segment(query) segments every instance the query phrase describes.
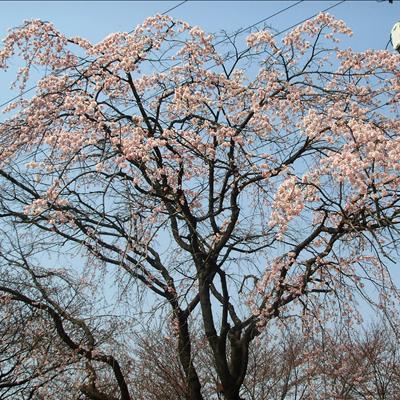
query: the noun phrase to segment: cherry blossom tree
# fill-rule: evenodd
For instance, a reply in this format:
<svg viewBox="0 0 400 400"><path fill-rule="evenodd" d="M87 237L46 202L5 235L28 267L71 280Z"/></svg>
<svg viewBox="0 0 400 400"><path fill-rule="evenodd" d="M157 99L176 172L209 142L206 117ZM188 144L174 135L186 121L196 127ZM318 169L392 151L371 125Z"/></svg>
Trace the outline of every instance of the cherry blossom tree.
<svg viewBox="0 0 400 400"><path fill-rule="evenodd" d="M132 332L140 319L170 323L182 373L180 383L187 400L223 397L228 400L246 399L243 385L248 369L250 344L264 331L299 322L306 336L338 318L351 325L362 318L356 307L360 298L383 311L393 328L397 328L396 309L399 295L387 268L396 262L397 227L399 220L400 139L398 135L399 55L375 50L360 52L339 48L338 37L352 34L344 22L323 13L297 27L280 40L268 29L250 32L243 50L238 36L225 38L231 50L223 55L214 44L214 37L189 24L159 15L149 18L130 33L113 33L95 45L80 37L66 37L50 23L34 20L10 31L0 52L0 67L5 70L16 57L23 62L14 84L22 90L39 75L36 92L31 98L21 98L7 106L8 117L0 126L0 216L4 239L1 245L1 333L6 347L0 386L19 393L20 398L134 399ZM193 324L199 317L219 386L211 395L195 353Z"/></svg>

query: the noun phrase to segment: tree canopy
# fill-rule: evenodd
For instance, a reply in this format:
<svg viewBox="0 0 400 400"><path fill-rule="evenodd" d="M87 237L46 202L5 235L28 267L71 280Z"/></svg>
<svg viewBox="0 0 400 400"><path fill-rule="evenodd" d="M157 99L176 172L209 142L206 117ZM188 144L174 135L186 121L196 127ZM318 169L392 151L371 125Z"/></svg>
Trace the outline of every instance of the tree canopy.
<svg viewBox="0 0 400 400"><path fill-rule="evenodd" d="M399 294L387 267L396 262L399 218L400 145L397 101L399 97L399 55L383 50L354 51L340 48L338 37L352 34L344 22L324 13L299 25L280 40L270 29L250 32L243 49L237 36L226 37L227 54L219 51L212 36L186 23L158 15L147 19L130 33L113 33L95 45L80 37L66 37L50 23L33 19L10 31L0 52L0 67L4 69L17 57L24 63L14 82L23 91L31 78L39 74L36 92L31 98L19 99L8 106L9 117L0 124L0 224L2 231L0 293L2 305L0 330L5 342L5 388L21 391L23 398L44 398L46 393L64 398L132 400L132 333L138 313L170 323L184 377L185 396L189 400L204 399L204 387L193 350L194 328L203 330L219 382L219 392L228 400L242 399L251 343L264 331L298 323L308 335L340 318L350 325L361 318L355 303L361 298L382 310L393 326L397 327L396 309Z"/></svg>

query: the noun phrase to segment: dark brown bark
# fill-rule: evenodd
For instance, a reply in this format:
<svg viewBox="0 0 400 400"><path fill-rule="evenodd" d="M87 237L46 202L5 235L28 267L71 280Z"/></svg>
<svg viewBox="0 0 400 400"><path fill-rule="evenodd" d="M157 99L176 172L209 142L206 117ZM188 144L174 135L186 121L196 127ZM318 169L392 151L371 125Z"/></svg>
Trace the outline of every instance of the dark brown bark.
<svg viewBox="0 0 400 400"><path fill-rule="evenodd" d="M179 326L179 334L178 345L179 359L183 368L186 377L187 385L187 392L186 396L188 400L203 400L203 397L201 393L201 386L199 378L193 363L190 336L188 326L187 319L188 318L181 314L178 316Z"/></svg>
<svg viewBox="0 0 400 400"><path fill-rule="evenodd" d="M241 338L241 329L230 328L228 323L219 336L216 330L212 308L209 284L210 276L201 281L202 283L199 293L204 327L208 342L212 350L215 362L217 373L221 383L222 392L226 400L242 400L239 393L247 370L248 358L248 349L249 341L245 338ZM227 348L228 340L230 345L230 361L228 358ZM213 269L208 266L209 271Z"/></svg>

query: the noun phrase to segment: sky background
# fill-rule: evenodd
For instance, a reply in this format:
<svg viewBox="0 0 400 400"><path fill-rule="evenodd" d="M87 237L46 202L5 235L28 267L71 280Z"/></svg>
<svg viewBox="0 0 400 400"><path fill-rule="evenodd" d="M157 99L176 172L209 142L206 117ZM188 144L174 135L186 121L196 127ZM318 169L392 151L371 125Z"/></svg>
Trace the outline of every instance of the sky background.
<svg viewBox="0 0 400 400"><path fill-rule="evenodd" d="M95 42L99 41L110 33L118 31L129 31L148 16L164 12L182 2L180 1L2 1L0 16L0 37L5 38L8 29L19 25L25 20L35 18L52 22L58 30L69 36L80 36ZM211 33L217 33L224 30L229 33L252 24L296 2L294 1L188 1L168 13L173 17L181 19L198 26ZM354 30L354 36L344 42L345 47L351 46L359 51L369 48L384 49L388 42L391 28L400 18L400 0L391 4L387 1L351 1L347 0L330 10L331 14L344 20ZM304 1L269 20L268 24L278 30L282 30L328 7L335 5L339 1ZM18 64L7 73L0 71L0 104L18 93L8 90Z"/></svg>

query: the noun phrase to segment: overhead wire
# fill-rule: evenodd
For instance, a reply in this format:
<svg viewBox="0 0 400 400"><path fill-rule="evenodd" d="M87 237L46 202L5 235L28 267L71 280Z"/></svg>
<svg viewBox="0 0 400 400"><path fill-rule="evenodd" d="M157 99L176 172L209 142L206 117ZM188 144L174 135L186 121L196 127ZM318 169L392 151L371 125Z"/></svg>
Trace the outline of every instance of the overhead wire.
<svg viewBox="0 0 400 400"><path fill-rule="evenodd" d="M176 5L168 9L161 13L161 15L164 15L176 9L182 5L189 1L190 0L184 0L182 1ZM133 30L129 32L130 33L134 32L133 31Z"/></svg>
<svg viewBox="0 0 400 400"><path fill-rule="evenodd" d="M218 42L213 45L216 46L220 44L221 44L237 35L238 35L251 29L267 21L296 6L305 1L306 0L300 0L296 2L282 9L281 9L274 13L244 28L242 28L238 31L237 31Z"/></svg>
<svg viewBox="0 0 400 400"><path fill-rule="evenodd" d="M215 43L214 46L220 45L230 39L237 35L242 33L281 14L305 1L306 0L298 0L297 2L293 3L288 6L283 8L272 14L252 24L240 29L240 30ZM33 86L10 99L0 104L0 109L17 99L28 93L38 87L35 85ZM176 9L189 1L190 0L184 0L161 13L162 16ZM128 30L128 34L134 33L134 29L133 29L129 31Z"/></svg>
<svg viewBox="0 0 400 400"><path fill-rule="evenodd" d="M280 31L274 35L272 36L275 37L282 34L307 21L315 17L320 13L329 11L334 8L345 2L347 0L341 0L336 3L316 13L311 16L300 21Z"/></svg>

